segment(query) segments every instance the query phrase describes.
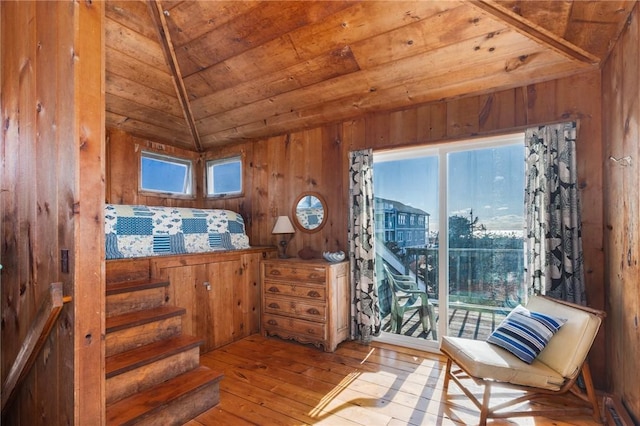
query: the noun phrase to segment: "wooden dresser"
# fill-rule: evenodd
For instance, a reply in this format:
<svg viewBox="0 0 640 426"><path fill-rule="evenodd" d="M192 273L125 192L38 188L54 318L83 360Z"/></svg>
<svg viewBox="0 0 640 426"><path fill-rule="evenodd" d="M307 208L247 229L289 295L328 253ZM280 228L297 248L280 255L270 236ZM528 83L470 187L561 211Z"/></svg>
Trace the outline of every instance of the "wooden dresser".
<svg viewBox="0 0 640 426"><path fill-rule="evenodd" d="M330 263L322 259L306 260L291 258L289 259L270 259L261 261L262 295L262 333L266 336L273 335L303 343L310 343L332 353L338 344L349 337L350 313L349 262Z"/></svg>

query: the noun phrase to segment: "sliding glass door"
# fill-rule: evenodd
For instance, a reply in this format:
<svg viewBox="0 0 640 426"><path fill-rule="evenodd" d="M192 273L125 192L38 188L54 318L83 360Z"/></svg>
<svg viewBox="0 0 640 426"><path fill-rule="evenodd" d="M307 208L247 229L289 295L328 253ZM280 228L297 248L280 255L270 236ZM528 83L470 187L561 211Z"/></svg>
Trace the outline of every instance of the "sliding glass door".
<svg viewBox="0 0 640 426"><path fill-rule="evenodd" d="M374 181L379 295L383 322L383 341L428 349L438 347L438 338L444 334L484 339L510 310L524 297L524 149L523 134L504 137L419 148L404 149L382 152L374 154Z"/></svg>

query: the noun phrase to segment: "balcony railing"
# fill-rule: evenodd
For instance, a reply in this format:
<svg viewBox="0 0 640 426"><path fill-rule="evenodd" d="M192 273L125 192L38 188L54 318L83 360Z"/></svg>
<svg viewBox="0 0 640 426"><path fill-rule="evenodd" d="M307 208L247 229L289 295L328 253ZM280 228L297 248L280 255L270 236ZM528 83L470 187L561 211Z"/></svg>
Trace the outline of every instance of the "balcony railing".
<svg viewBox="0 0 640 426"><path fill-rule="evenodd" d="M520 300L524 294L524 249L484 248L449 248L449 294L450 300L465 303L480 304L490 306L502 306L506 301L509 305L515 300ZM416 282L425 288L430 297L437 299L439 290L438 282L439 272L439 248L406 248L404 259L405 271L399 272L415 276Z"/></svg>
<svg viewBox="0 0 640 426"><path fill-rule="evenodd" d="M449 248L449 269L448 273L449 303L448 321L451 335L481 339L486 338L513 307L522 301L525 295L524 272L524 249L484 248ZM405 248L402 259L405 270L398 273L412 276L419 288L426 291L439 316L439 255L438 248ZM383 316L383 327L388 320L386 315L390 307L391 297L382 273L379 277L379 290L381 309ZM417 314L414 318L407 316L401 333L418 337L428 338L427 333L422 332Z"/></svg>

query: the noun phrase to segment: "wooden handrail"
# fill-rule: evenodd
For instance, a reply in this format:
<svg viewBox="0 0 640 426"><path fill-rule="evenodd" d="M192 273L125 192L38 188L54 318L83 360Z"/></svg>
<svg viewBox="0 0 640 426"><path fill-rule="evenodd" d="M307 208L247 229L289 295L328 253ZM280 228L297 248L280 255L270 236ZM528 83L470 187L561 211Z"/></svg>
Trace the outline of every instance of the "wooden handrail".
<svg viewBox="0 0 640 426"><path fill-rule="evenodd" d="M56 320L59 315L64 303L71 301L71 296L63 297L63 284L60 282L50 284L50 290L45 299L42 303L17 356L2 387L2 413L3 417L5 413L5 408L12 397L15 391L34 363Z"/></svg>

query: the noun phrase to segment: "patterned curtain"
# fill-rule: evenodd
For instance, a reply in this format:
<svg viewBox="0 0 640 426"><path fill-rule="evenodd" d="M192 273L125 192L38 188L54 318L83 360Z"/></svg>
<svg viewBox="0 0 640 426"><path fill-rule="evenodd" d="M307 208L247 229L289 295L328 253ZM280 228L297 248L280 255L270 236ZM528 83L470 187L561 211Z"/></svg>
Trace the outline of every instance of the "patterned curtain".
<svg viewBox="0 0 640 426"><path fill-rule="evenodd" d="M350 216L348 231L351 276L352 318L351 338L366 343L370 342L372 337L380 334L381 328L381 322L375 271L374 199L373 188L373 154L371 149L351 152L349 173L350 185L350 200L349 204Z"/></svg>
<svg viewBox="0 0 640 426"><path fill-rule="evenodd" d="M586 305L583 263L579 191L577 179L575 146L576 136L576 123L563 123L528 129L525 134L527 153L525 170L526 176L525 201L527 236L526 240L527 282L530 294L545 294L552 297L580 304Z"/></svg>

